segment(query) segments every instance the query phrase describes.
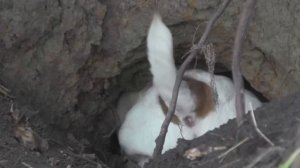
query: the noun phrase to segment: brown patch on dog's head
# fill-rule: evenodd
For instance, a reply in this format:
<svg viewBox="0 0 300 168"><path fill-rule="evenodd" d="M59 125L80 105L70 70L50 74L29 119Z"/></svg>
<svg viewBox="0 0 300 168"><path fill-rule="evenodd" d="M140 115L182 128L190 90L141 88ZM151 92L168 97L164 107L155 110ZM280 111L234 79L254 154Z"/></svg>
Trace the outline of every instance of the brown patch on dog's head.
<svg viewBox="0 0 300 168"><path fill-rule="evenodd" d="M195 97L196 99L196 108L195 110L197 117L203 118L209 113L215 109L215 105L214 98L213 90L210 87L210 86L203 82L202 81L198 81L194 79L186 77L184 77L184 81L186 81L190 90Z"/></svg>
<svg viewBox="0 0 300 168"><path fill-rule="evenodd" d="M210 87L210 86L205 83L201 81L198 81L194 79L188 77L184 77L184 79L182 80L186 81L189 88L196 99L196 107L194 111L195 112L197 117L202 118L204 118L207 114L211 112L215 109L215 105L213 91ZM160 95L159 98L159 103L165 115L166 115L168 111L168 107ZM171 121L172 122L175 124L179 124L180 122L179 118L174 114Z"/></svg>

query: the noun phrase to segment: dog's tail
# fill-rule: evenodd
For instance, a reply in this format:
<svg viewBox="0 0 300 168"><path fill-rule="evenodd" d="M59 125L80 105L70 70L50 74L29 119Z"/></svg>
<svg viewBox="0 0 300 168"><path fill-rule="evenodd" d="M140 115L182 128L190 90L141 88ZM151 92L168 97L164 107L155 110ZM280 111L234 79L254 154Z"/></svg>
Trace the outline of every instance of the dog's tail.
<svg viewBox="0 0 300 168"><path fill-rule="evenodd" d="M163 22L159 14L155 14L153 19L149 30L147 39L148 57L151 67L151 72L153 76L153 83L155 88L159 90L160 94L167 95L169 96L171 93L175 82L176 76L176 68L174 63L173 52L173 41L171 32ZM160 93L162 92L168 92L166 93Z"/></svg>

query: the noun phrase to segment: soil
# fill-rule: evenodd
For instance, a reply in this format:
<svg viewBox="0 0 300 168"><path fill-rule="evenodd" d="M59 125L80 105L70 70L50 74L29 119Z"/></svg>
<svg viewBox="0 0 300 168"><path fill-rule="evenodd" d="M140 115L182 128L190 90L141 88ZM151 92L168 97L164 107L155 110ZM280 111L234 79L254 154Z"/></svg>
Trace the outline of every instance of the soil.
<svg viewBox="0 0 300 168"><path fill-rule="evenodd" d="M65 133L54 129L56 128L46 128L49 127L43 123L33 123L34 119L28 121L31 129L35 132L37 136L48 141L49 147L50 148L42 150L42 147L37 144L37 147L33 148L26 144L24 145L20 140L16 138L15 133L16 124L10 113L11 102L9 99L0 96L0 115L3 117L0 117L0 168L51 168L55 167L60 168L94 168L98 166L103 168L108 167L100 161L94 153L88 151L87 146L83 141L76 140L72 134ZM26 107L22 106L18 106L18 110L22 112L26 111Z"/></svg>
<svg viewBox="0 0 300 168"><path fill-rule="evenodd" d="M191 168L195 167L216 168L236 168L245 167L249 165L253 167L275 167L287 159L295 149L299 147L300 127L300 92L291 96L267 104L255 111L255 114L258 126L261 130L276 146L271 146L255 132L250 115L247 115L247 120L243 126L238 129L236 127L236 121L232 120L227 124L218 129L210 132L199 138L190 141L180 140L178 147L167 152L160 157L152 160L145 168ZM50 168L54 167L63 168L80 168L109 167L113 168L126 167L136 167L124 159L119 150L114 150L109 154L98 152L93 147L86 139L77 140L72 134L61 131L41 122L34 123L29 119L30 126L40 136L48 140L49 146L48 150L31 149L15 138L14 129L16 126L9 112L11 103L9 99L0 95L0 136L0 168ZM184 151L196 147L207 154L194 160L185 159ZM248 140L236 148L223 157L220 157L221 154L245 139ZM221 147L212 151L207 150L215 147ZM17 109L24 109L26 108L18 105ZM236 129L238 132L238 138L236 138Z"/></svg>

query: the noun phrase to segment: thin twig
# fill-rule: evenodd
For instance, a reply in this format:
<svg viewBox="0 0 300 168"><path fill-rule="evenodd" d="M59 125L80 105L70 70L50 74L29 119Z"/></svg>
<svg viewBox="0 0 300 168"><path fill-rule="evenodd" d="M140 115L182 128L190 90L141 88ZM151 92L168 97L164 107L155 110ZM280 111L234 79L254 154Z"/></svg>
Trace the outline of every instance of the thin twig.
<svg viewBox="0 0 300 168"><path fill-rule="evenodd" d="M252 103L250 102L249 101L250 108L250 112L253 123L256 131L260 136L270 144L270 146L274 146L274 143L262 133L262 131L258 128L256 120L253 109Z"/></svg>
<svg viewBox="0 0 300 168"><path fill-rule="evenodd" d="M200 28L200 24L198 24L195 30L192 41L192 45L195 44L195 41L198 30Z"/></svg>
<svg viewBox="0 0 300 168"><path fill-rule="evenodd" d="M5 96L9 98L13 98L14 97L9 94L10 92L10 90L5 87L4 86L0 84L0 93L1 93Z"/></svg>
<svg viewBox="0 0 300 168"><path fill-rule="evenodd" d="M24 162L22 162L22 166L23 165L28 168L34 168L32 166Z"/></svg>
<svg viewBox="0 0 300 168"><path fill-rule="evenodd" d="M242 13L240 17L239 23L236 34L234 43L232 61L232 73L234 84L236 96L236 101L235 99L236 104L237 122L238 126L241 126L244 119L245 113L244 106L244 92L243 85L244 85L240 68L240 63L242 47L243 43L249 23L251 17L254 12L254 8L256 3L256 0L246 0L245 4L244 2Z"/></svg>
<svg viewBox="0 0 300 168"><path fill-rule="evenodd" d="M0 89L6 92L10 92L10 90L2 85L1 83L0 85Z"/></svg>
<svg viewBox="0 0 300 168"><path fill-rule="evenodd" d="M189 50L184 54L183 55L182 57L181 55L181 59L183 59L188 56L191 52L191 49Z"/></svg>
<svg viewBox="0 0 300 168"><path fill-rule="evenodd" d="M174 113L178 96L179 89L182 79L184 73L186 68L196 55L197 54L199 50L201 50L212 28L216 21L222 14L227 6L231 0L224 0L223 2L217 10L216 12L207 24L206 28L201 38L196 46L192 46L192 50L190 54L183 63L177 73L176 79L172 94L172 97L169 110L163 123L159 134L155 141L156 145L153 154L153 158L160 156L162 151L169 124Z"/></svg>
<svg viewBox="0 0 300 168"><path fill-rule="evenodd" d="M271 154L269 153L279 152L283 151L283 148L281 147L271 147L269 148L265 151L256 157L250 164L245 167L246 168L252 168L263 159L267 156Z"/></svg>
<svg viewBox="0 0 300 168"><path fill-rule="evenodd" d="M112 127L112 130L108 133L102 136L104 138L110 138L115 132L118 128L116 125L113 129Z"/></svg>
<svg viewBox="0 0 300 168"><path fill-rule="evenodd" d="M226 156L231 152L243 144L250 139L247 137L241 141L237 144L232 147L225 152L218 156L218 159L224 158Z"/></svg>

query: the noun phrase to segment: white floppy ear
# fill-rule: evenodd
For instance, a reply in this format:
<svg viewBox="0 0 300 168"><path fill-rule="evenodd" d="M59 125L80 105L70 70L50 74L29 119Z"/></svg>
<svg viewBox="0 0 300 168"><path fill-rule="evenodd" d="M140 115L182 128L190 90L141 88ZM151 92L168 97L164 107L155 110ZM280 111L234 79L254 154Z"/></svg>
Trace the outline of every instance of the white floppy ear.
<svg viewBox="0 0 300 168"><path fill-rule="evenodd" d="M153 76L153 85L158 91L161 97L165 100L168 105L172 97L172 93L176 78L177 71L175 65L173 55L173 41L171 32L163 22L159 14L155 14L152 21L148 34L147 39L148 58L151 67L150 70ZM181 87L179 92L178 105L185 102L183 100L190 101L192 98L191 94L186 82L182 81Z"/></svg>

